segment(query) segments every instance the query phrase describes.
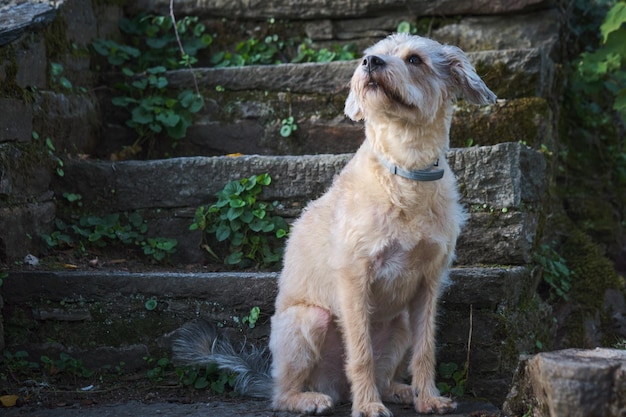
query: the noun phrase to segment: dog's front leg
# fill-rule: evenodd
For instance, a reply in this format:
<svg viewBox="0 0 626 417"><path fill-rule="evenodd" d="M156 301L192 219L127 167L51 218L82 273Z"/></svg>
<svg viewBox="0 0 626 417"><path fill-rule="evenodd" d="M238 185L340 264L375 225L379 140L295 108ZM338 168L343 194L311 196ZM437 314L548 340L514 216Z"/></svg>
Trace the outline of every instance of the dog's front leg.
<svg viewBox="0 0 626 417"><path fill-rule="evenodd" d="M418 413L433 413L444 414L456 410L456 404L449 398L441 396L435 384L435 321L439 288L439 277L427 277L424 282L411 306L411 321L413 325L414 343L414 349L411 363L412 379L412 385L416 391L415 408Z"/></svg>
<svg viewBox="0 0 626 417"><path fill-rule="evenodd" d="M342 328L347 357L346 364L346 372L350 382L353 402L352 411L352 417L391 417L392 413L382 404L380 394L376 386L376 380L369 310L369 291L366 273L360 275L354 272L358 270L354 265L341 271L339 282L340 324ZM361 271L367 271L364 267Z"/></svg>

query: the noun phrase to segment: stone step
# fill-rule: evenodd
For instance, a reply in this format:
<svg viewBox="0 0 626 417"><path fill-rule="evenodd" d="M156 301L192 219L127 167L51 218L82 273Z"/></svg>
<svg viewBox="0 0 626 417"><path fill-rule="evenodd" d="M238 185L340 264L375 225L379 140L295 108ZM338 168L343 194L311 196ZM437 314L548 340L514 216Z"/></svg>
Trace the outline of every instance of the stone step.
<svg viewBox="0 0 626 417"><path fill-rule="evenodd" d="M196 157L146 161L109 162L76 159L66 162L64 177L55 179L55 194L61 196L64 192L81 194L85 211L97 213L140 211L150 220L149 229L159 231L159 236L173 237L179 241L177 258L186 262L198 262L205 254L196 246L200 239L198 232L189 232L188 227L196 209L215 200L214 194L229 181L268 172L274 181L265 191L262 198L268 201L279 201L283 208L280 214L288 218L295 218L308 201L321 195L350 158L350 154L338 155L288 156ZM518 143L507 143L493 146L453 149L448 154L449 163L458 180L463 203L472 216L457 245L457 263L466 265L482 263L491 264L523 264L531 261L531 252L540 217L540 204L544 197L546 164L542 154Z"/></svg>
<svg viewBox="0 0 626 417"><path fill-rule="evenodd" d="M350 79L355 69L359 65L359 60L324 63L312 63L216 68L195 68L191 70L184 69L167 72L169 84L176 88L190 88L194 86L191 71L196 75L199 85L213 89L219 86L226 90L237 91L258 90L313 94L335 94L347 91ZM491 50L474 52L467 52L468 59L475 66L478 73L492 90L501 98L510 98L544 96L550 95L554 79L554 64L542 48L525 48L521 49Z"/></svg>
<svg viewBox="0 0 626 417"><path fill-rule="evenodd" d="M350 121L344 114L344 102L348 92L349 81L359 61L293 64L223 68L194 68L206 105L197 115L184 140L174 149L170 149L167 140L158 141L162 147L161 151L177 156L217 155L240 152L277 155L284 154L313 154L354 152L361 143L363 135L362 124ZM485 145L506 142L522 141L537 148L542 144L551 145L554 120L548 101L552 94L554 82L554 63L542 48L471 52L467 54L487 84L500 98L497 104L479 107L459 101L452 125L451 140L452 147L462 147L470 143ZM106 120L104 136L108 138L99 151L104 157L135 141L134 133L124 125L127 115L114 107L105 97L102 101ZM166 74L173 90L195 88L190 70L176 70ZM280 136L281 121L289 116L293 117L299 129L287 138Z"/></svg>
<svg viewBox="0 0 626 417"><path fill-rule="evenodd" d="M299 3L288 0L274 0L270 2L261 2L253 0L245 0L234 2L226 0L218 1L200 1L184 0L176 2L174 11L183 15L227 17L264 20L270 18L296 20L306 20L341 16L345 18L354 17L364 17L397 11L402 12L406 15L427 16L482 15L507 14L551 7L553 2L546 0L524 0L513 2L502 0L483 2L468 2L464 0L447 0L435 2L427 0L368 0L356 2L349 0L343 0L331 2L324 0L315 0L304 3ZM141 0L134 3L134 8L138 10L168 14L170 5L169 0Z"/></svg>
<svg viewBox="0 0 626 417"><path fill-rule="evenodd" d="M142 357L149 352L154 356L159 349L169 349L172 333L185 322L198 318L206 318L222 324L226 332L236 340L246 339L265 345L269 334L269 318L273 313L277 273L189 273L167 272L128 273L93 269L89 271L15 271L4 280L3 289L6 335L9 350L24 349L33 355L42 350L48 355L62 348L85 360L85 366L93 368L125 361L128 369L146 367ZM452 268L450 275L450 283L443 293L439 318L438 357L440 362L465 363L470 326L473 332L470 351L471 370L469 388L497 403L502 401L514 370L519 351L531 348L534 341L527 334L540 334L533 326L542 326L543 320L524 321L518 318L517 306L522 303L527 307L529 290L536 284L526 267L494 268ZM260 307L261 315L256 327L252 329L240 323L254 305ZM144 304L150 299L156 300L156 309L148 310ZM54 340L56 344L46 344L46 340ZM510 326L509 321L516 321L516 326Z"/></svg>
<svg viewBox="0 0 626 417"><path fill-rule="evenodd" d="M525 355L521 360L513 382L513 386L504 406L504 411L509 415L521 415L531 409L536 417L564 416L573 417L612 417L623 416L626 411L626 350L597 348L593 350L572 349L550 352L545 352L532 356Z"/></svg>
<svg viewBox="0 0 626 417"><path fill-rule="evenodd" d="M0 6L0 46L10 43L20 38L26 32L32 30L36 30L46 26L54 20L57 14L57 8L48 2L40 3L20 2L22 3L6 9Z"/></svg>

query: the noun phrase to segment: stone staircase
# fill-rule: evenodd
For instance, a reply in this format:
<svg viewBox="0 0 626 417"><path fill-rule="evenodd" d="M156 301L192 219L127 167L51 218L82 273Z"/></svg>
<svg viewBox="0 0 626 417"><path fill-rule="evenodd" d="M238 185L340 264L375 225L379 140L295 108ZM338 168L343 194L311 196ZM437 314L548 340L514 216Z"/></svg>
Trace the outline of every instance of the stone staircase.
<svg viewBox="0 0 626 417"><path fill-rule="evenodd" d="M451 283L443 295L438 326L438 361L463 365L469 357L467 392L500 404L507 393L520 353L534 352L537 341L551 341L550 310L535 294L539 278L532 269L532 250L541 238L546 211L546 190L551 173L543 154L534 149L554 146L556 68L560 17L547 1L489 2L479 6L468 2L395 1L336 2L344 7L311 1L303 8L278 0L264 6L234 7L235 2L177 2L178 14L255 20L270 17L299 21L313 40L321 44L339 39L365 45L394 29L400 21L419 16L468 15L429 33L435 39L460 45L500 101L492 106L476 107L459 101L453 123L449 161L458 180L464 204L471 217L457 244L457 262L451 273ZM307 201L322 194L362 141L362 126L349 121L342 115L347 86L356 61L321 64L289 64L268 67L204 68L195 70L207 105L175 152L175 159L116 162L71 158L64 162L65 177L54 179L51 187L57 197L66 192L81 194L86 212L140 212L156 235L178 238L177 264L202 263L206 255L198 248L199 232L187 231L197 207L211 202L227 181L267 172L274 179L262 198L280 202L282 216L294 219ZM111 272L96 269L92 271L12 272L3 284L6 327L30 329L21 333L12 331L8 348L26 347L29 352L67 349L93 367L125 361L128 368L144 368L143 356L167 349L173 332L186 321L201 317L222 322L231 335L266 344L276 291L276 273ZM126 138L122 120L106 117L103 136L121 138L100 143L105 155ZM283 138L278 134L281 118L294 115L299 127L295 137ZM247 315L252 305L261 307L261 319L254 329L243 328L237 319ZM191 73L181 70L167 74L172 87L190 88ZM165 11L170 1L144 0L135 5L142 10ZM157 309L146 311L145 300L157 299ZM240 157L217 156L238 152L246 154ZM466 147L470 139L479 146Z"/></svg>

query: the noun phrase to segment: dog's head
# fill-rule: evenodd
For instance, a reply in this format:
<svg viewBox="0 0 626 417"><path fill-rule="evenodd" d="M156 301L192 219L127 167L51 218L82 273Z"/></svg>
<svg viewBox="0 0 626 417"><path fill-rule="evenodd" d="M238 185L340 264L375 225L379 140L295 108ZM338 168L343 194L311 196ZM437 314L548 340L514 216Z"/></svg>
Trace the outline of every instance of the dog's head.
<svg viewBox="0 0 626 417"><path fill-rule="evenodd" d="M345 105L345 112L347 116L356 121L369 118L373 115L389 114L394 116L411 120L417 119L424 123L433 121L442 105L448 104L459 96L475 104L495 103L496 96L482 81L462 50L455 46L445 45L426 38L405 34L394 34L367 49L351 80L351 89Z"/></svg>

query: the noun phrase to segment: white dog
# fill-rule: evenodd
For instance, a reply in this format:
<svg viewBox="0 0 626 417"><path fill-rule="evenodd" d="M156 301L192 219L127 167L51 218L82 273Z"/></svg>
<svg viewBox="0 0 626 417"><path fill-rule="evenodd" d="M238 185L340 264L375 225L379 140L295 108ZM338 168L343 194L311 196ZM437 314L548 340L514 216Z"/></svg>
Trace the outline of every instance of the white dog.
<svg viewBox="0 0 626 417"><path fill-rule="evenodd" d="M435 385L435 321L439 292L454 255L455 244L466 215L460 205L455 179L446 161L453 101L460 96L475 104L494 103L496 96L485 85L460 49L418 36L395 34L368 48L353 75L344 111L353 120L364 120L366 139L325 195L310 204L294 225L287 245L270 338L272 358L273 408L307 414L329 414L338 401L352 401L352 416L391 416L383 401L413 404L419 413L448 413L456 407L451 399L441 396ZM221 342L211 346L198 335L203 331L187 329L175 347L180 360L198 363L216 361L228 369L226 354L219 357ZM410 385L401 383L398 378L405 370L407 352L410 352L409 369L412 379ZM228 368L245 372L245 365ZM240 388L254 385L249 381Z"/></svg>

